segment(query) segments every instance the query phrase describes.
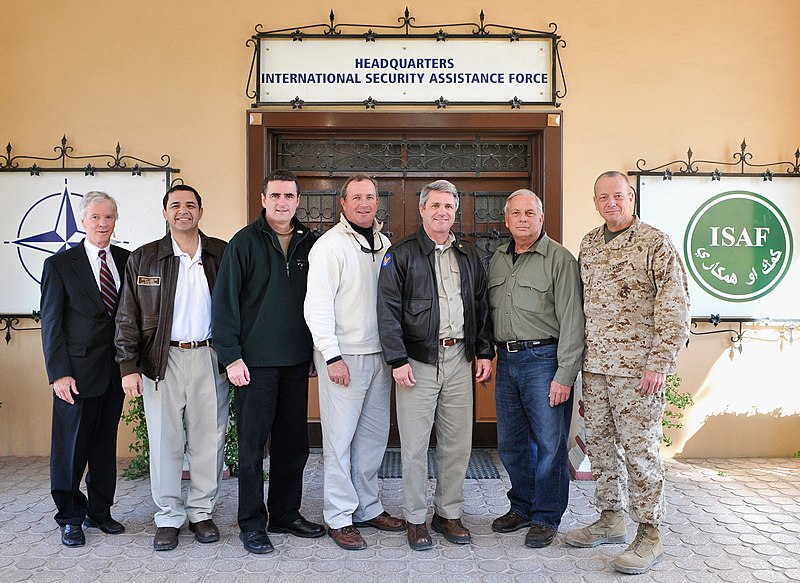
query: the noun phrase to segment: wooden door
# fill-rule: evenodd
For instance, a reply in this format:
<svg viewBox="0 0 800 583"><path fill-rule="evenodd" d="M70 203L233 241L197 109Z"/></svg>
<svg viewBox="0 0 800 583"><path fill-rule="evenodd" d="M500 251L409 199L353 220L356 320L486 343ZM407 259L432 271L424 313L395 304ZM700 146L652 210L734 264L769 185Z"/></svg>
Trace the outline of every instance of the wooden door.
<svg viewBox="0 0 800 583"><path fill-rule="evenodd" d="M518 188L528 188L543 195L545 206L545 227L551 237L561 239L561 139L560 114L427 114L335 113L283 113L249 112L248 151L248 181L250 220L259 212L262 178L275 168L289 169L299 176L302 197L297 218L322 233L339 221L338 190L349 175L360 171L375 177L379 186L378 220L385 223L384 232L396 242L419 227L418 194L423 185L438 179L449 179L459 190L460 202L453 230L479 248L486 265L495 249L506 237L502 211L506 196ZM496 446L494 380L486 386L476 387L473 438L474 446ZM316 378L311 380L309 395L309 428L312 444L321 445ZM390 446L399 445L393 401Z"/></svg>

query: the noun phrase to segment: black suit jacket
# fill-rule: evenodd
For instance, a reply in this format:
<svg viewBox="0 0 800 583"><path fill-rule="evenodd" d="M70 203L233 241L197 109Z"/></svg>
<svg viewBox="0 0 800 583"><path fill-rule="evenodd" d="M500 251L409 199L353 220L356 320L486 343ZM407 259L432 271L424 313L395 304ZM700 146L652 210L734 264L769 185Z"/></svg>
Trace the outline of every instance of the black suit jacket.
<svg viewBox="0 0 800 583"><path fill-rule="evenodd" d="M121 381L119 368L115 361L114 336L114 314L108 315L83 243L49 257L44 264L41 286L41 325L43 348L49 383L65 376L71 376L76 379L77 398L96 397L101 395L110 387L121 391ZM110 250L118 272L122 278L129 252L122 248L112 245Z"/></svg>

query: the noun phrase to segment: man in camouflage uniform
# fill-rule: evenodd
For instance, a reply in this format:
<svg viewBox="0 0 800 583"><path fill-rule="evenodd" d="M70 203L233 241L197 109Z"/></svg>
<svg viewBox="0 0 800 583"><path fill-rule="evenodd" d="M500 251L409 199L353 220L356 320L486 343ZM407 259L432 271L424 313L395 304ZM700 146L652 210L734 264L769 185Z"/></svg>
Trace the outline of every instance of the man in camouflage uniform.
<svg viewBox="0 0 800 583"><path fill-rule="evenodd" d="M663 466L659 454L665 403L664 384L666 375L674 371L677 354L689 338L690 308L685 268L674 245L666 234L634 217L634 192L624 174L612 171L600 175L594 186L594 204L606 224L589 232L581 241L579 259L584 291L586 339L583 373L586 431L589 454L596 483L596 505L601 512L601 518L589 526L568 532L566 542L579 548L627 541L622 511L629 496L631 517L639 524L635 541L611 563L620 573L641 574L662 558L663 552L658 526L665 514Z"/></svg>

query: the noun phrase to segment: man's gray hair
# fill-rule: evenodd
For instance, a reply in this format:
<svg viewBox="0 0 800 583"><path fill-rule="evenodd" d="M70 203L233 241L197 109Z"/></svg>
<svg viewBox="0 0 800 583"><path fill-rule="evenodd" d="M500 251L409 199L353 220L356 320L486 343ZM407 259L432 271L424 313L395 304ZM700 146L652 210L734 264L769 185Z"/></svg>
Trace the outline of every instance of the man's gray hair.
<svg viewBox="0 0 800 583"><path fill-rule="evenodd" d="M105 201L109 202L112 206L115 220L118 220L118 206L115 199L105 192L101 191L88 191L81 200L80 207L81 219L85 219L89 208L95 203Z"/></svg>
<svg viewBox="0 0 800 583"><path fill-rule="evenodd" d="M533 196L536 201L538 211L540 214L543 213L543 206L541 198L537 194L530 190L526 189L518 189L510 194L506 200L504 207L504 215L508 213L508 209L510 201L518 196L526 195L527 196Z"/></svg>
<svg viewBox="0 0 800 583"><path fill-rule="evenodd" d="M438 180L424 186L420 192L420 196L419 207L425 207L429 192L434 191L447 193L453 195L455 202L455 210L458 210L459 202L459 197L457 188L450 182L446 180Z"/></svg>

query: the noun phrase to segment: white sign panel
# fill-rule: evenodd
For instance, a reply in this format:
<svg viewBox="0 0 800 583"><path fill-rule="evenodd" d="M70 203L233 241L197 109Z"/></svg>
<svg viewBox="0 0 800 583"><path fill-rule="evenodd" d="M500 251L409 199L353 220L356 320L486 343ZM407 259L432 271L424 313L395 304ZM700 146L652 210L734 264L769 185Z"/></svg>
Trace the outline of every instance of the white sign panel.
<svg viewBox="0 0 800 583"><path fill-rule="evenodd" d="M796 237L800 232L800 179L781 177L766 182L760 177L722 175L721 180L713 180L708 176L673 176L671 180L665 180L660 176L639 176L640 215L642 219L668 233L680 251L688 272L693 317L706 319L712 315L730 318L770 318L774 320L798 319L800 311L796 298L800 283L800 265L795 248Z"/></svg>
<svg viewBox="0 0 800 583"><path fill-rule="evenodd" d="M99 171L93 176L84 176L82 172L41 171L40 176L32 176L26 172L0 172L0 198L3 208L0 218L0 271L3 281L0 291L0 313L25 315L39 309L41 272L45 259L53 254L79 244L86 235L80 221L80 200L86 192L94 190L105 191L116 199L119 209L119 217L111 242L131 250L165 235L165 223L161 213L163 196L168 188L168 172L148 171L139 176L132 176L131 172Z"/></svg>
<svg viewBox="0 0 800 583"><path fill-rule="evenodd" d="M442 42L424 39L381 39L369 43L361 39L306 39L301 42L285 39L259 39L259 54L258 104L290 103L297 98L311 103L361 103L371 98L378 103L418 103L433 104L441 98L453 103L507 103L516 98L524 104L550 104L554 103L553 39L521 39L512 43L506 38L492 40L452 39Z"/></svg>

